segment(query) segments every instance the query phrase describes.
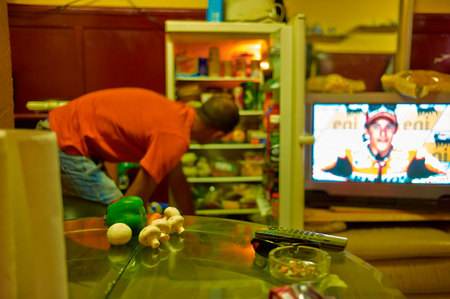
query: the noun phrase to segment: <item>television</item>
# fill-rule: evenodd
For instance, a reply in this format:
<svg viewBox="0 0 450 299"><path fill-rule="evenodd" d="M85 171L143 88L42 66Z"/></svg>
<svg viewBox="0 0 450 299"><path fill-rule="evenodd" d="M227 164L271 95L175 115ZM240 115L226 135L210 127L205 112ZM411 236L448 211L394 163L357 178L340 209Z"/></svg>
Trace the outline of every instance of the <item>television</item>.
<svg viewBox="0 0 450 299"><path fill-rule="evenodd" d="M442 211L450 211L450 94L434 94L418 100L409 99L395 93L374 92L351 94L307 94L305 111L306 119L306 131L314 136L314 145L305 147L305 204L309 207L351 206L358 207Z"/></svg>

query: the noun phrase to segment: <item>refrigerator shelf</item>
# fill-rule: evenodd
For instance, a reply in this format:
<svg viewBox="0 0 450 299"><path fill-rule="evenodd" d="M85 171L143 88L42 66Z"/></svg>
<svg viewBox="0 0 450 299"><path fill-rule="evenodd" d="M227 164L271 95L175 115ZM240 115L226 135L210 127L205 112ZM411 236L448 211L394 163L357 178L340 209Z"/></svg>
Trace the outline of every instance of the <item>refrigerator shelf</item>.
<svg viewBox="0 0 450 299"><path fill-rule="evenodd" d="M227 215L237 215L254 214L258 214L260 213L258 208L243 208L241 209L210 209L196 210L196 215L210 216Z"/></svg>
<svg viewBox="0 0 450 299"><path fill-rule="evenodd" d="M262 110L240 110L239 113L240 116L262 116L264 115L264 111Z"/></svg>
<svg viewBox="0 0 450 299"><path fill-rule="evenodd" d="M211 22L192 20L194 21L178 20L170 20L165 22L165 30L169 33L187 33L190 41L197 36L203 34L208 34L216 37L220 37L223 41L226 37L224 33L229 34L243 35L247 40L246 34L253 36L257 34L271 34L282 28L286 24L278 23L231 22Z"/></svg>
<svg viewBox="0 0 450 299"><path fill-rule="evenodd" d="M187 182L192 183L235 183L254 182L262 182L264 177L260 176L231 176L229 177L189 177L187 178Z"/></svg>
<svg viewBox="0 0 450 299"><path fill-rule="evenodd" d="M253 82L258 83L261 81L260 78L246 77L231 77L211 76L206 76L186 77L176 76L175 79L177 81L185 81L206 82Z"/></svg>
<svg viewBox="0 0 450 299"><path fill-rule="evenodd" d="M191 144L189 148L191 149L189 150L217 150L226 149L224 150L233 149L238 149L236 150L245 149L263 149L265 148L265 144L261 144L239 143L219 143L217 144Z"/></svg>

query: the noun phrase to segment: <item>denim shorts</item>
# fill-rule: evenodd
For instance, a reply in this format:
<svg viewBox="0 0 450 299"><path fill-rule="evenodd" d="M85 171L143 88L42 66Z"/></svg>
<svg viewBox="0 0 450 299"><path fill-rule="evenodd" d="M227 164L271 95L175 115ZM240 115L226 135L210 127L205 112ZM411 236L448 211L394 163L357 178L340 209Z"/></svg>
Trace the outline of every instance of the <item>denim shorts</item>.
<svg viewBox="0 0 450 299"><path fill-rule="evenodd" d="M93 201L100 202L106 205L115 200L119 199L124 196L114 181L108 176L104 170L103 163L97 163L88 157L72 155L66 153L59 149L59 155L62 191L64 195L67 195L79 197ZM49 130L49 125L48 120L42 120L37 123L36 129Z"/></svg>

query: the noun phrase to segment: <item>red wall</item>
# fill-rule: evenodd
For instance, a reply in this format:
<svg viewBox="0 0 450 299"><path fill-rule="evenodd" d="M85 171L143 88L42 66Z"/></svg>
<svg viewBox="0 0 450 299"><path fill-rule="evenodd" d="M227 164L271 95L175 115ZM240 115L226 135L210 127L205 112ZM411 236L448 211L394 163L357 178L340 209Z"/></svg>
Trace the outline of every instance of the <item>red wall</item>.
<svg viewBox="0 0 450 299"><path fill-rule="evenodd" d="M20 5L8 5L14 88L15 115L31 112L25 106L28 100L43 100L52 98L69 100L91 91L107 88L129 86L147 88L165 94L165 52L164 21L168 19L205 19L205 10L144 9L140 12L134 9L120 8L69 7L64 9L56 7Z"/></svg>
<svg viewBox="0 0 450 299"><path fill-rule="evenodd" d="M432 69L443 73L450 74L450 18L450 14L415 14L413 22L413 28L410 69ZM444 58L449 56L447 59ZM446 53L447 55L443 57Z"/></svg>
<svg viewBox="0 0 450 299"><path fill-rule="evenodd" d="M29 113L25 106L27 101L53 98L60 99L72 99L90 91L113 87L130 86L147 88L165 94L165 62L164 21L168 19L205 19L205 10L144 9L140 12L134 9L117 8L69 7L64 9L57 7L21 5L8 4L14 87L14 96L16 120L21 114ZM450 58L436 63L441 54L450 54L450 14L421 14L414 16L411 59L411 69L431 69L450 74ZM385 55L358 55L336 54L326 58L320 66L322 74L337 72L349 78L360 77L367 78L368 91L381 91L379 78L387 65L389 57Z"/></svg>

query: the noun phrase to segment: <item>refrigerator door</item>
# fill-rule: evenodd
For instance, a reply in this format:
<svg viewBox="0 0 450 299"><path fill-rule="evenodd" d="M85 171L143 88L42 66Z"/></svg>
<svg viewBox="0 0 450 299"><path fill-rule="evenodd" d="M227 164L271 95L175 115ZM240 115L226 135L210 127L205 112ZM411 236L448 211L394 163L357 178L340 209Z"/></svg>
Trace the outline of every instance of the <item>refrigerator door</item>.
<svg viewBox="0 0 450 299"><path fill-rule="evenodd" d="M305 63L306 55L305 16L299 14L291 19L288 26L282 29L282 46L283 52L281 56L281 72L280 76L281 88L281 98L280 149L280 171L279 178L280 196L279 225L292 228L303 229L304 195L304 174L303 151L304 141L311 142L309 138L304 136L305 116L304 106L305 102Z"/></svg>

